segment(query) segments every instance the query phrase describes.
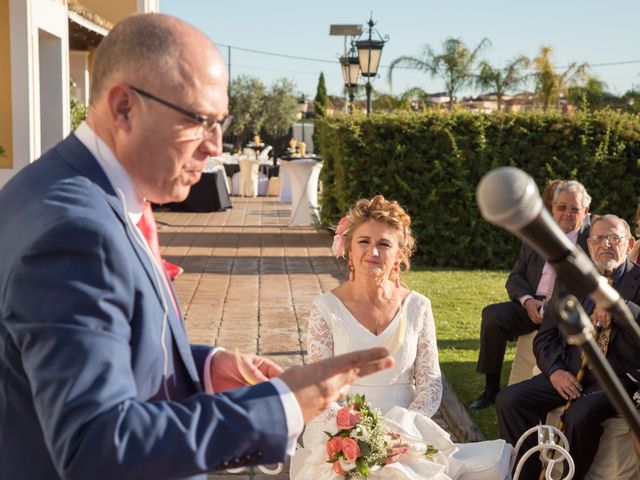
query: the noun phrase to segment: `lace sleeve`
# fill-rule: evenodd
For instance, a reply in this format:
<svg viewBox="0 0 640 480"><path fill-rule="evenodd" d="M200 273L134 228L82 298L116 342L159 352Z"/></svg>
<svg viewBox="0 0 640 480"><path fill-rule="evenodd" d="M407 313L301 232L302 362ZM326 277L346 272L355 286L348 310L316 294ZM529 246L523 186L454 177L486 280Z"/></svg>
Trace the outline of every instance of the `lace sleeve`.
<svg viewBox="0 0 640 480"><path fill-rule="evenodd" d="M308 323L307 342L308 361L310 363L333 357L334 353L333 337L331 331L318 306L314 303L312 306Z"/></svg>
<svg viewBox="0 0 640 480"><path fill-rule="evenodd" d="M429 417L436 413L439 407L442 397L442 378L439 363L434 320L430 303L427 303L424 313L423 324L419 335L416 358L414 366L414 376L416 388L416 397L408 409L417 411Z"/></svg>

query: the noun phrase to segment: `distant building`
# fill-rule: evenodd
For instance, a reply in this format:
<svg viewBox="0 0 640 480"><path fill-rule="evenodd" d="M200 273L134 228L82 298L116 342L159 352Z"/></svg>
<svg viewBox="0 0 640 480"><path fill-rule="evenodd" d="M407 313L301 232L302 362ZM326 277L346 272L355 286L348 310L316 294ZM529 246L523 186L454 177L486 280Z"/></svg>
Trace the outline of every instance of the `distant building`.
<svg viewBox="0 0 640 480"><path fill-rule="evenodd" d="M0 0L0 66L0 126L0 144L5 150L5 156L0 158L0 187L6 183L16 172L33 161L67 135L70 129L70 100L71 94L83 103L87 103L93 53L97 46L115 23L131 13L158 12L159 0L36 0ZM69 87L74 84L74 91Z"/></svg>

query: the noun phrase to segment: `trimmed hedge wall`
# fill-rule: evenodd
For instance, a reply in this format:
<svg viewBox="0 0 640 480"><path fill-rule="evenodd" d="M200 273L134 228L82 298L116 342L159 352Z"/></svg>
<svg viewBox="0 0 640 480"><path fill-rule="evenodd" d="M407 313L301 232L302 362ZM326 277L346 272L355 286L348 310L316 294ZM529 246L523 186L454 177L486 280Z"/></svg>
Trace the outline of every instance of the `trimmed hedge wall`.
<svg viewBox="0 0 640 480"><path fill-rule="evenodd" d="M540 188L551 178L577 179L583 183L593 198L591 211L595 213L614 213L628 219L633 230L640 183L640 116L607 111L599 111L567 115L554 113L476 114L465 112L447 112L376 114L369 116L336 116L317 119L316 127L323 157L321 205L321 222L326 226L335 225L356 199L382 193L385 197L398 200L412 216L414 232L418 242L417 262L424 265L480 268L511 268L519 247L519 240L482 219L475 201L475 189L481 177L495 167L509 165L520 168L532 175Z"/></svg>

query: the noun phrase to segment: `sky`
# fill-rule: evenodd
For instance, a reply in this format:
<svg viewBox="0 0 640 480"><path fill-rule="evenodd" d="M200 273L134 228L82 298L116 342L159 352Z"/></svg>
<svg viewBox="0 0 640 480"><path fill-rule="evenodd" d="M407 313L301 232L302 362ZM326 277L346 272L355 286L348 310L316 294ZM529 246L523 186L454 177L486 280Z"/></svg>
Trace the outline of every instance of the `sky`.
<svg viewBox="0 0 640 480"><path fill-rule="evenodd" d="M295 83L298 94L314 97L320 72L324 72L328 94L342 95L343 84L338 57L344 53L344 37L328 35L330 24L366 24L372 12L377 31L390 37L382 52L381 68L373 82L375 90L396 94L417 86L431 93L445 91L443 82L424 73L405 69L394 69L392 85L388 80L388 64L402 55L421 57L426 43L439 53L443 41L449 37L458 38L473 48L485 37L493 44L482 52L481 58L496 66L503 66L511 59L522 54L532 58L538 54L541 45L548 45L554 48L554 62L560 71L572 62L589 62L593 74L606 83L608 91L620 95L635 86L640 87L640 0L509 0L367 0L248 0L160 0L160 11L183 19L199 28L218 45L227 65L230 57L231 76L247 75L259 78L268 86L280 78L288 78ZM308 58L304 60L247 51L247 49L274 54ZM466 94L480 93L470 89Z"/></svg>

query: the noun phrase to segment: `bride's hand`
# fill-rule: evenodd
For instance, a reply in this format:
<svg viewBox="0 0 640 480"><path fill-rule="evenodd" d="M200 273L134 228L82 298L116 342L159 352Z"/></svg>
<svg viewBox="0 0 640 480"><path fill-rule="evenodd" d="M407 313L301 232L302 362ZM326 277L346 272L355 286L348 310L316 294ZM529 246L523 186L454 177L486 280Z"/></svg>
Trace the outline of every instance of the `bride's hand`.
<svg viewBox="0 0 640 480"><path fill-rule="evenodd" d="M400 457L408 452L408 447L404 445L397 445L390 447L387 451L387 456L385 461L385 465L393 463L399 460Z"/></svg>

